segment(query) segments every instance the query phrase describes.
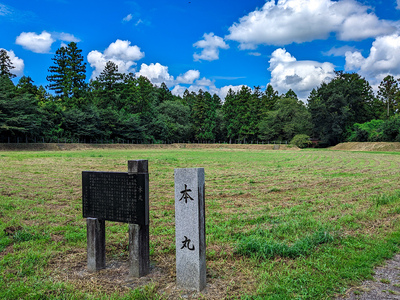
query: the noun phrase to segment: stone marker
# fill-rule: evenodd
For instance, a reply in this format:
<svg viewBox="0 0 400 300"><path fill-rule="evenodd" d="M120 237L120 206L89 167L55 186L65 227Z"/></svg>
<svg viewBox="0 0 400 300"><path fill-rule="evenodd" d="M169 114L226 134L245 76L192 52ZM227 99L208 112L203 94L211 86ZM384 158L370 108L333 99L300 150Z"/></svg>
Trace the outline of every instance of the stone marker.
<svg viewBox="0 0 400 300"><path fill-rule="evenodd" d="M129 249L130 273L132 276L139 277L148 274L149 270L149 191L148 160L138 160L136 161L128 161L128 173L120 172L104 172L82 171L82 182L83 194L82 198L83 210L83 217L87 219L87 229L88 271L96 271L105 267L105 220L129 223Z"/></svg>
<svg viewBox="0 0 400 300"><path fill-rule="evenodd" d="M178 288L201 291L206 285L206 264L205 255L206 251L205 230L205 177L203 168L190 168L186 169L175 169L175 210L176 232L176 277Z"/></svg>

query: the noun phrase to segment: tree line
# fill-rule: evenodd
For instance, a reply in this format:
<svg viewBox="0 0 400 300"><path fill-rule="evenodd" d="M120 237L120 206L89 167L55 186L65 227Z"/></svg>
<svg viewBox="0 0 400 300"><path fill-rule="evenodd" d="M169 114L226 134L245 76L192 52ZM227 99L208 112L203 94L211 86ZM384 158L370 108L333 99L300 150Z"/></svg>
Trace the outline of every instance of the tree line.
<svg viewBox="0 0 400 300"><path fill-rule="evenodd" d="M49 142L66 141L134 141L142 143L156 143L185 141L244 143L276 141L281 140L290 141L301 136L305 146L310 138L318 140L321 146L329 146L346 141L400 141L400 120L398 113L400 98L399 81L388 75L381 83L376 96L369 83L357 73L336 72L335 78L328 83L323 83L311 92L305 105L292 90L281 95L269 84L264 91L259 87L250 88L244 85L237 91L229 90L224 100L206 91L190 92L186 90L182 96L173 95L164 82L159 86L153 85L146 77L120 73L115 63L108 61L100 75L86 83L86 63L76 43L72 42L57 50L48 69L47 86L36 86L30 77L23 76L16 85L12 82L14 68L5 50L0 50L0 142L11 140L31 141L36 140Z"/></svg>

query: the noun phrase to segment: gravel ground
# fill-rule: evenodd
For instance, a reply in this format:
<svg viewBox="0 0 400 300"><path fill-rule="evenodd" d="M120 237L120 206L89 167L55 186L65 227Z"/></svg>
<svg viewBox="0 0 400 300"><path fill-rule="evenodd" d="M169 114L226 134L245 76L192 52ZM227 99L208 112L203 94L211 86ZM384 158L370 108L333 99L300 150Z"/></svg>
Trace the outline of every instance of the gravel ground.
<svg viewBox="0 0 400 300"><path fill-rule="evenodd" d="M339 300L363 300L400 299L400 254L397 254L391 261L387 261L385 265L376 268L375 271L374 279L369 281L364 281L361 286L351 288L347 291L345 296L336 299Z"/></svg>

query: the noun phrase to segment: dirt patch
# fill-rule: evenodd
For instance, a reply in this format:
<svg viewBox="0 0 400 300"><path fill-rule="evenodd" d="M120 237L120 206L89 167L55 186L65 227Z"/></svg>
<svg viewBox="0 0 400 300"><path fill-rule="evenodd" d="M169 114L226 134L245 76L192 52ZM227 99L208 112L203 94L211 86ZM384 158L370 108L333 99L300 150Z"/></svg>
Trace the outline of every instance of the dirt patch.
<svg viewBox="0 0 400 300"><path fill-rule="evenodd" d="M254 150L276 150L273 144L199 144L186 143L164 144L81 144L47 143L40 144L18 143L0 143L0 151L65 151L78 150L76 151L85 150L108 149L119 149L123 150L136 149L186 149L218 149L247 150L245 149ZM300 150L298 147L290 145L283 144L279 146L279 150Z"/></svg>
<svg viewBox="0 0 400 300"><path fill-rule="evenodd" d="M332 150L336 150L357 151L383 151L400 152L400 143L398 142L349 142L347 143L341 143L335 146L330 148Z"/></svg>
<svg viewBox="0 0 400 300"><path fill-rule="evenodd" d="M64 282L68 282L76 288L96 293L102 293L109 294L116 293L122 296L132 289L150 286L163 299L226 299L230 297L238 296L249 288L249 286L255 285L255 281L251 279L250 274L240 273L235 277L230 276L222 271L223 268L217 268L211 261L207 269L207 281L206 288L200 292L179 289L176 285L175 268L175 256L166 254L162 256L157 257L157 262L152 261L149 274L139 278L135 278L129 275L129 265L127 260L112 259L107 261L106 268L97 272L89 272L87 269L86 254L84 250L72 250L65 256L56 258L51 262L52 276L57 281ZM230 278L228 281L224 278L228 275ZM214 247L215 250L221 250Z"/></svg>
<svg viewBox="0 0 400 300"><path fill-rule="evenodd" d="M361 286L354 287L348 290L345 296L336 299L339 300L358 300L391 299L400 299L400 254L397 254L393 259L386 262L384 266L379 267L374 270L375 275L373 280L364 281Z"/></svg>
<svg viewBox="0 0 400 300"><path fill-rule="evenodd" d="M11 236L15 234L17 231L21 231L23 228L20 226L12 226L10 227L6 227L4 230L4 231L7 236Z"/></svg>

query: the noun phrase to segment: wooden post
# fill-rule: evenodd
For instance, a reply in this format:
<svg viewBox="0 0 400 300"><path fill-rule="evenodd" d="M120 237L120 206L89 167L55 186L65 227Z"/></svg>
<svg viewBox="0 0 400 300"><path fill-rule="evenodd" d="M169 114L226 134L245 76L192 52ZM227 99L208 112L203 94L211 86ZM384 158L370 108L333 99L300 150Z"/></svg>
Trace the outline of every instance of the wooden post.
<svg viewBox="0 0 400 300"><path fill-rule="evenodd" d="M144 225L141 225L129 223L129 267L130 275L136 277L141 277L147 275L149 272L150 267L149 252L149 188L148 165L148 160L130 160L128 163L128 174L146 174L145 183L145 197L144 201L146 206L146 215L145 217L146 221Z"/></svg>
<svg viewBox="0 0 400 300"><path fill-rule="evenodd" d="M105 220L100 220L96 218L87 218L87 253L88 271L96 271L105 268L106 264L105 263Z"/></svg>

